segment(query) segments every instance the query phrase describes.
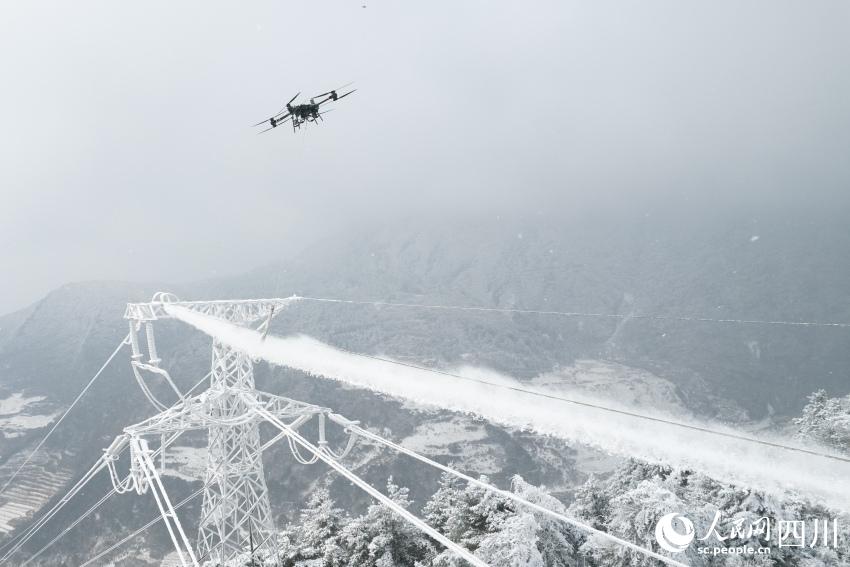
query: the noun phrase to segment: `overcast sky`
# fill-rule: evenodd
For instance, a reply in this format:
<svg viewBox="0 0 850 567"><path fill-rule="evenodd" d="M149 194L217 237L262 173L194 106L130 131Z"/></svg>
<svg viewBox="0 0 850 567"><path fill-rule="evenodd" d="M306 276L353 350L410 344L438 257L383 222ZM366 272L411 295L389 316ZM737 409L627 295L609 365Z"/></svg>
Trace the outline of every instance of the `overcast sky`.
<svg viewBox="0 0 850 567"><path fill-rule="evenodd" d="M385 0L305 1L293 2L6 2L0 17L0 244L0 313L23 306L65 282L88 279L183 280L237 272L275 259L352 221L454 211L567 210L694 196L728 202L786 194L798 199L830 199L850 188L850 2L512 1L390 2ZM323 125L296 134L284 128L260 136L249 126L279 109L296 91L315 94L354 80L359 91L338 104Z"/></svg>

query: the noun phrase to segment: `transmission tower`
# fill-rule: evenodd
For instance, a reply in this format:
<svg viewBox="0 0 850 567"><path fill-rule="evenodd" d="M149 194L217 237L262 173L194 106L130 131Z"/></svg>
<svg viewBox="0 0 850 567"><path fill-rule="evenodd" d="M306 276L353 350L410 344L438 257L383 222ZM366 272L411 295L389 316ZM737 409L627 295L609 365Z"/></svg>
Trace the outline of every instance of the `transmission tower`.
<svg viewBox="0 0 850 567"><path fill-rule="evenodd" d="M167 309L171 304L238 325L266 330L273 316L286 308L294 299L180 302L171 294L159 293L148 303L128 304L124 317L129 320L132 353L132 367L139 385L160 413L141 423L125 428L125 432L107 451L115 486L121 493L133 489L141 493L152 489L181 559L187 565L208 562L225 565L244 553L250 538L257 551L269 557L277 556L276 531L271 511L263 467L259 425L265 419L257 415L255 405L295 429L315 415L325 416L329 409L257 391L255 387L252 360L245 354L217 341L213 342L209 388L199 395L188 397L182 395L166 370L161 367L154 337L153 322L172 317ZM202 510L197 541L197 555L193 552L164 492L151 456L150 444L159 441L161 470L164 466L165 449L183 432L201 429L208 430L208 449ZM145 380L148 373L163 376L181 400L170 409L154 396ZM114 463L125 446L131 449L130 478L124 481L119 480ZM147 362L139 342L147 345ZM144 328L144 341L138 340Z"/></svg>

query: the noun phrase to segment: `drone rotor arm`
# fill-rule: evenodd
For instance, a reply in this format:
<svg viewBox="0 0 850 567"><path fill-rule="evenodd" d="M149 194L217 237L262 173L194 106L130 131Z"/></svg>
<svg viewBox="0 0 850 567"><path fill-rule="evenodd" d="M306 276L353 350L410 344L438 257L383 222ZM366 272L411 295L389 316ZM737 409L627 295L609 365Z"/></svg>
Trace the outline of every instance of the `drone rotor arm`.
<svg viewBox="0 0 850 567"><path fill-rule="evenodd" d="M341 90L353 84L353 82L348 83L330 91L321 94L316 96L315 98L318 98L323 96L330 95L337 91Z"/></svg>

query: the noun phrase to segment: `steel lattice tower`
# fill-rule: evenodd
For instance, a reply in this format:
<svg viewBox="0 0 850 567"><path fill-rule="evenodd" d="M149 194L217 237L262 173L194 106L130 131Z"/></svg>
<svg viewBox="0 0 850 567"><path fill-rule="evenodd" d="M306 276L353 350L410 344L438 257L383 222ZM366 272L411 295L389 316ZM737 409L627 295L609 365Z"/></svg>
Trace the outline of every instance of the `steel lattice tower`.
<svg viewBox="0 0 850 567"><path fill-rule="evenodd" d="M258 544L257 548L273 557L276 553L276 532L271 512L263 467L258 423L252 421L243 425L211 426L209 430L207 466L202 512L198 540L198 556L221 562L243 551L250 534ZM231 418L245 414L248 410L242 397L233 392L241 390L254 391L253 363L247 356L215 341L213 345L211 389L219 389L226 393L215 401L212 410L212 419Z"/></svg>
<svg viewBox="0 0 850 567"><path fill-rule="evenodd" d="M170 532L177 549L184 551L185 564L230 565L246 552L250 542L259 556L277 557L277 535L271 511L262 458L264 446L260 440L259 424L269 415L295 429L315 415L324 420L330 409L255 390L253 362L246 354L218 341L213 341L209 389L202 393L188 398L180 393L167 371L160 367L154 339L153 324L156 320L173 318L170 308L182 309L245 327L267 330L273 316L289 305L294 299L179 302L173 295L160 293L150 303L129 303L124 317L129 320L133 370L140 387L160 413L140 423L128 427L106 452L117 491L124 492L132 487L142 494L159 482L146 439L159 439L161 453L182 433L192 430L208 430L208 453L196 555L190 547L167 498L160 492L158 502L163 515L172 526ZM163 377L181 399L170 408L159 401L147 386L143 375L152 373ZM130 481L118 481L113 468L121 449L129 444L133 452ZM144 361L139 333L144 328L149 360Z"/></svg>

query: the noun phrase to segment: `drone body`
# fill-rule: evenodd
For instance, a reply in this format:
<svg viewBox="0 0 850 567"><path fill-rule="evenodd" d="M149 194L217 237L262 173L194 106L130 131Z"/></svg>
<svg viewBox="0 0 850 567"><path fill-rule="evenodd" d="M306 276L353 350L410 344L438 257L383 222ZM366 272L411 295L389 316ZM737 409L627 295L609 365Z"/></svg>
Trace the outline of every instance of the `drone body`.
<svg viewBox="0 0 850 567"><path fill-rule="evenodd" d="M356 91L356 88L343 94L338 94L338 91L350 85L349 84L313 97L308 102L294 105L292 104L301 93L296 94L285 106L282 110L270 118L254 125L270 124L270 127L260 132L261 133L266 132L288 121L292 123L294 131L298 129L304 124L310 122L316 123L319 120L323 120L322 115L330 111L328 110L322 111L321 109L324 104L336 101Z"/></svg>

